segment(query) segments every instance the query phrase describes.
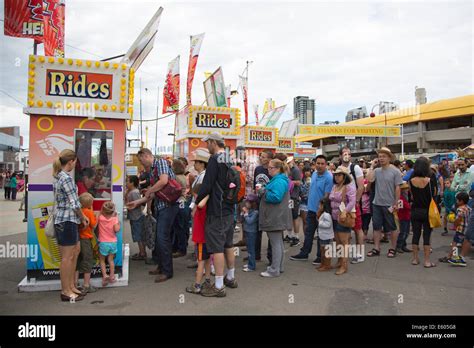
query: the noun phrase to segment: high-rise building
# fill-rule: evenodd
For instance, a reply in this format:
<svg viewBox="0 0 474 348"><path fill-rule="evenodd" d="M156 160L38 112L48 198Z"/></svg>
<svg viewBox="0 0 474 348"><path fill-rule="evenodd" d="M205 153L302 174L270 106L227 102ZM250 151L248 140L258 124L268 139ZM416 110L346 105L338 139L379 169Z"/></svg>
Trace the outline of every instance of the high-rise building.
<svg viewBox="0 0 474 348"><path fill-rule="evenodd" d="M298 118L300 124L315 124L315 100L311 99L307 96L298 96L294 98L294 118Z"/></svg>

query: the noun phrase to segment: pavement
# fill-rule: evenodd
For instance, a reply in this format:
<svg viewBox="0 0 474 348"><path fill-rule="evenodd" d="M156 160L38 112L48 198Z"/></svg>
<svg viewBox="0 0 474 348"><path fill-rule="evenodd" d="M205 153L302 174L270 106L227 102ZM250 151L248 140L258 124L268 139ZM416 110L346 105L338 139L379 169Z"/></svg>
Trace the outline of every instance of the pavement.
<svg viewBox="0 0 474 348"><path fill-rule="evenodd" d="M266 268L266 262L257 262L257 272L247 273L241 271L246 251L237 256L236 275L239 285L238 289L228 289L226 298L207 298L185 292L185 287L194 281L194 270L186 268L190 261L186 256L174 260L174 278L167 282L156 284L153 276L148 275L148 271L154 268L141 261L130 261L129 287L101 289L97 292L86 296L85 300L74 304L59 302L59 291L28 293L18 293L17 286L26 274L26 261L22 259L0 258L0 313L7 315L61 315L65 314L86 315L194 315L358 315L471 315L474 311L474 252L468 256L468 267L460 268L438 263L436 268L426 269L421 265L410 265L411 255L402 254L393 259L386 258L388 244L382 244L382 256L368 259L363 263L349 266L349 273L337 277L333 272L317 272L311 262L316 255L314 247L309 261L290 261L289 256L298 253L299 247L290 248L285 242L285 272L278 278L262 278L258 274ZM18 210L19 202L6 202L0 199L0 244L11 243L26 244L26 223L22 223L23 215ZM447 254L452 237L443 237L440 230L435 230L432 239L433 246L432 262ZM132 254L138 251L137 245L131 242L129 221L125 221L125 242L130 244ZM189 251L193 250L191 241ZM235 240L240 238L236 233Z"/></svg>

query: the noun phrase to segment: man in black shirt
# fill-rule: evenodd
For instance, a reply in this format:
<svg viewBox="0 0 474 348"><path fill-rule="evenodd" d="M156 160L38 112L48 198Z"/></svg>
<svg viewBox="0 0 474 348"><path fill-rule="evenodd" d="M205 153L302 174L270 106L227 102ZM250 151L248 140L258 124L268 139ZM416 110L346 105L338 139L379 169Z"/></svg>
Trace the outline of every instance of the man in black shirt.
<svg viewBox="0 0 474 348"><path fill-rule="evenodd" d="M214 264L216 273L215 284L202 290L201 295L208 297L222 297L226 296L224 285L230 288L237 288L238 285L235 279L235 257L233 249L234 217L235 205L224 201L222 189L225 190L227 173L230 165L232 165L229 154L224 151L225 144L223 137L218 133L212 133L204 138L211 156L208 162L205 175L196 200L196 206L208 195L205 229L206 248L209 253L214 255ZM226 261L228 270L224 279L224 262Z"/></svg>

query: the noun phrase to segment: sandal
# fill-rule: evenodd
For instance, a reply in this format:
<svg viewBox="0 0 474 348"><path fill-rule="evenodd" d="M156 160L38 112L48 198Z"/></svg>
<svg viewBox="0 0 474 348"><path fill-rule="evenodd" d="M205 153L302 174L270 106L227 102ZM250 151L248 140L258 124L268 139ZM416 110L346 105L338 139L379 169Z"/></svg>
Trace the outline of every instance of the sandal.
<svg viewBox="0 0 474 348"><path fill-rule="evenodd" d="M368 244L374 244L374 240L372 239L367 239L366 242Z"/></svg>
<svg viewBox="0 0 474 348"><path fill-rule="evenodd" d="M418 260L412 260L411 264L414 265L419 265L420 263L420 261Z"/></svg>
<svg viewBox="0 0 474 348"><path fill-rule="evenodd" d="M106 277L102 279L102 286L104 287L108 285L109 281L109 277Z"/></svg>
<svg viewBox="0 0 474 348"><path fill-rule="evenodd" d="M426 263L424 266L424 268L431 268L436 267L436 264L429 262L431 263L427 265Z"/></svg>
<svg viewBox="0 0 474 348"><path fill-rule="evenodd" d="M142 255L141 255L138 253L135 254L131 256L131 260L141 261L146 259L146 257Z"/></svg>
<svg viewBox="0 0 474 348"><path fill-rule="evenodd" d="M449 261L448 257L442 257L444 258L440 258L439 261L440 262L444 263L448 263L448 259Z"/></svg>
<svg viewBox="0 0 474 348"><path fill-rule="evenodd" d="M369 252L368 254L367 252L367 256L370 257L378 256L380 255L380 251L374 248L370 251Z"/></svg>
<svg viewBox="0 0 474 348"><path fill-rule="evenodd" d="M393 258L395 257L397 252L396 251L395 249L389 249L388 254L387 252L387 257L389 258Z"/></svg>

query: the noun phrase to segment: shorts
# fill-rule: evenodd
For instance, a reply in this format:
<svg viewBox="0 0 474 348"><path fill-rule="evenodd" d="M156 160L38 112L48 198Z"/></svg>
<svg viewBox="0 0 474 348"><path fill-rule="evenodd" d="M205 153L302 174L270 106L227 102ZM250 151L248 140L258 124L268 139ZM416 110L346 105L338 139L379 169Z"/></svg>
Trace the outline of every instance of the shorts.
<svg viewBox="0 0 474 348"><path fill-rule="evenodd" d="M91 273L93 267L95 263L91 239L80 239L80 246L81 248L79 256L78 255L76 270L80 273Z"/></svg>
<svg viewBox="0 0 474 348"><path fill-rule="evenodd" d="M368 231L372 216L370 213L368 214L362 214L362 229L366 231Z"/></svg>
<svg viewBox="0 0 474 348"><path fill-rule="evenodd" d="M78 224L68 221L53 225L55 229L55 234L57 241L58 245L63 246L72 246L76 245L79 241L79 233Z"/></svg>
<svg viewBox="0 0 474 348"><path fill-rule="evenodd" d="M143 234L143 229L144 215L143 215L137 220L130 220L132 238L133 242L142 242L143 240L142 236Z"/></svg>
<svg viewBox="0 0 474 348"><path fill-rule="evenodd" d="M106 256L110 255L111 254L116 254L117 252L117 242L100 242L99 245L99 251L101 255Z"/></svg>
<svg viewBox="0 0 474 348"><path fill-rule="evenodd" d="M206 246L208 253L212 254L217 253L223 253L225 249L233 248L234 220L234 215L218 216L206 215L205 234Z"/></svg>
<svg viewBox="0 0 474 348"><path fill-rule="evenodd" d="M334 241L331 239L323 240L318 238L319 240L320 245L324 246L325 245L329 245Z"/></svg>
<svg viewBox="0 0 474 348"><path fill-rule="evenodd" d="M374 231L381 231L383 228L385 234L397 230L397 227L395 221L394 214L389 212L388 207L380 206L373 204L372 217L373 227Z"/></svg>
<svg viewBox="0 0 474 348"><path fill-rule="evenodd" d="M455 232L453 239L453 242L457 244L462 244L465 238L465 235L459 232Z"/></svg>
<svg viewBox="0 0 474 348"><path fill-rule="evenodd" d="M210 254L208 252L206 247L206 243L196 243L195 245L195 249L194 249L197 260L198 261L205 261L209 259L210 258Z"/></svg>
<svg viewBox="0 0 474 348"><path fill-rule="evenodd" d="M362 228L362 220L361 213L360 204L357 203L356 206L356 212L355 225L353 229L356 231L361 230Z"/></svg>
<svg viewBox="0 0 474 348"><path fill-rule="evenodd" d="M307 204L303 203L301 203L300 206L300 211L307 212L308 212L308 209Z"/></svg>
<svg viewBox="0 0 474 348"><path fill-rule="evenodd" d="M293 220L295 220L299 217L300 209L300 203L299 201L293 200L292 217Z"/></svg>
<svg viewBox="0 0 474 348"><path fill-rule="evenodd" d="M346 227L340 224L339 224L337 220L333 220L334 232L341 233L351 233L352 229L350 227Z"/></svg>

